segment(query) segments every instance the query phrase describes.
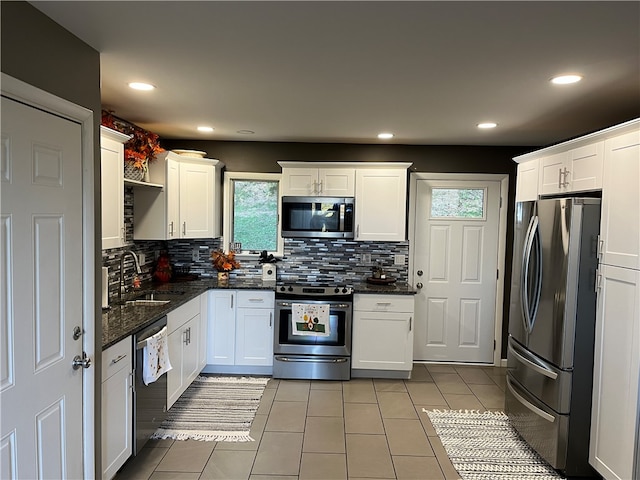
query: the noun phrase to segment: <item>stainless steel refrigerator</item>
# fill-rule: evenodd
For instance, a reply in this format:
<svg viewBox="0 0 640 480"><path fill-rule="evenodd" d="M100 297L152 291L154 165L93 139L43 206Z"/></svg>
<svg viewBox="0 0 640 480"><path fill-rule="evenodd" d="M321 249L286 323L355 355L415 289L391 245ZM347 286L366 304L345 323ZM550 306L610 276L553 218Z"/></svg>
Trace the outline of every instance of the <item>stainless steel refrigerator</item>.
<svg viewBox="0 0 640 480"><path fill-rule="evenodd" d="M551 466L567 476L598 476L588 463L589 437L593 375L595 318L596 309L595 276L597 265L596 250L600 219L600 200L596 198L554 198L516 204L516 210L509 324L506 412L517 431Z"/></svg>

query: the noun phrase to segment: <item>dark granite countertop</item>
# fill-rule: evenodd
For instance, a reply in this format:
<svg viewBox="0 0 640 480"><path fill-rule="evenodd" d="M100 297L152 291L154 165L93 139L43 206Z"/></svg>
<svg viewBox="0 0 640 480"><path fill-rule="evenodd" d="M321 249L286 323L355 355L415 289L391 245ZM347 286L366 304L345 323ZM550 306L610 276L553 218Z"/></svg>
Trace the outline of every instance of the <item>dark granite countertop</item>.
<svg viewBox="0 0 640 480"><path fill-rule="evenodd" d="M216 279L204 279L186 282L162 284L145 284L142 288L124 296L123 301L129 300L150 290L161 291L183 292L179 295L172 295L170 303L159 306L128 306L112 303L110 309L102 312L102 349L104 350L130 335L134 334L148 326L176 308L210 289L232 289L275 290L275 282L264 282L260 279L254 280L231 280L225 285L219 285Z"/></svg>
<svg viewBox="0 0 640 480"><path fill-rule="evenodd" d="M161 291L183 292L179 295L172 295L172 300L167 304L159 306L129 306L113 304L110 309L102 312L102 346L103 350L111 346L130 335L134 334L148 326L176 308L210 289L226 289L275 290L276 282L257 279L231 279L226 285L219 285L216 279L201 279L186 282L162 284L146 284L140 289L123 297L124 301L129 300L149 290ZM353 283L354 293L365 294L390 294L413 295L417 292L413 287L404 282L397 282L390 285L375 285L364 282Z"/></svg>

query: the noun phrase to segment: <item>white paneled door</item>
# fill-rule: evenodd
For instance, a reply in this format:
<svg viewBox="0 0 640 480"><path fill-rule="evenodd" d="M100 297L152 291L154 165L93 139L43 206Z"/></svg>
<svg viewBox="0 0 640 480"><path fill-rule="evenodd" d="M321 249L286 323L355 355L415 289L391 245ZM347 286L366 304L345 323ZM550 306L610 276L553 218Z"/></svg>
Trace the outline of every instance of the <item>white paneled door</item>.
<svg viewBox="0 0 640 480"><path fill-rule="evenodd" d="M1 418L0 479L78 479L83 477L83 368L73 370L73 357L82 355L82 338L74 339L74 327L82 328L83 288L82 254L83 250L81 125L7 99L2 98L1 199L1 315L0 360L2 378L0 385Z"/></svg>
<svg viewBox="0 0 640 480"><path fill-rule="evenodd" d="M415 305L414 360L430 361L494 363L494 349L500 202L500 181L433 180L423 179L416 182L414 213L415 220L413 252L413 284L418 287Z"/></svg>

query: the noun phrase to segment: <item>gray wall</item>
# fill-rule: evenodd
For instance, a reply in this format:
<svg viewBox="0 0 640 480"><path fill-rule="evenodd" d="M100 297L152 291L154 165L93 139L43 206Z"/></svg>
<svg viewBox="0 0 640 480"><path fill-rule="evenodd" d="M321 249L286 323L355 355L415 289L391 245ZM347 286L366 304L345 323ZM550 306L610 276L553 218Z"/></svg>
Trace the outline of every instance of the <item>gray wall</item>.
<svg viewBox="0 0 640 480"><path fill-rule="evenodd" d="M100 246L100 196L99 127L101 106L100 95L100 61L98 52L81 41L26 2L2 1L0 5L1 11L1 71L11 76L94 112L94 148L95 182L96 188L94 193L96 226L93 233ZM100 447L100 394L101 390L100 375L100 362L97 358L95 394L97 401L96 406L95 425L97 453ZM95 302L95 336L96 340L95 351L101 351L101 317L99 289L96 289ZM99 246L95 253L95 263L96 269L95 284L99 286L99 278L101 259ZM96 472L100 472L101 454L95 455L96 465Z"/></svg>

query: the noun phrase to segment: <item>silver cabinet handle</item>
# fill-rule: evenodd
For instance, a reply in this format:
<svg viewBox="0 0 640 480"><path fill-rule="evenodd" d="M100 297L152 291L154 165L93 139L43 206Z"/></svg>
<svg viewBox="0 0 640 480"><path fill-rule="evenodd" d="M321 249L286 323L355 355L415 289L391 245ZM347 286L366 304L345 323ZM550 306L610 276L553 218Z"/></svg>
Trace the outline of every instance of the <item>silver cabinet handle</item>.
<svg viewBox="0 0 640 480"><path fill-rule="evenodd" d="M251 298L250 297L249 302L254 302L258 303L256 302L263 303L264 301L264 299L260 298Z"/></svg>
<svg viewBox="0 0 640 480"><path fill-rule="evenodd" d="M561 168L559 168L558 183L558 187L559 189L562 188L563 185L562 180L563 173Z"/></svg>
<svg viewBox="0 0 640 480"><path fill-rule="evenodd" d="M116 357L117 358L112 359L111 364L115 364L127 357L127 355L126 354L122 354Z"/></svg>
<svg viewBox="0 0 640 480"><path fill-rule="evenodd" d="M413 331L412 330L412 317L410 317L409 320L409 332Z"/></svg>
<svg viewBox="0 0 640 480"><path fill-rule="evenodd" d="M121 227L121 238L124 244L125 240L125 227Z"/></svg>
<svg viewBox="0 0 640 480"><path fill-rule="evenodd" d="M186 235L186 222L187 221L183 222L183 235Z"/></svg>
<svg viewBox="0 0 640 480"><path fill-rule="evenodd" d="M234 296L232 293L230 300L230 308L233 308L234 306Z"/></svg>
<svg viewBox="0 0 640 480"><path fill-rule="evenodd" d="M269 315L269 327L272 327L273 313L274 312L270 312Z"/></svg>
<svg viewBox="0 0 640 480"><path fill-rule="evenodd" d="M174 235L174 223L172 220L169 224L169 236L173 237Z"/></svg>

